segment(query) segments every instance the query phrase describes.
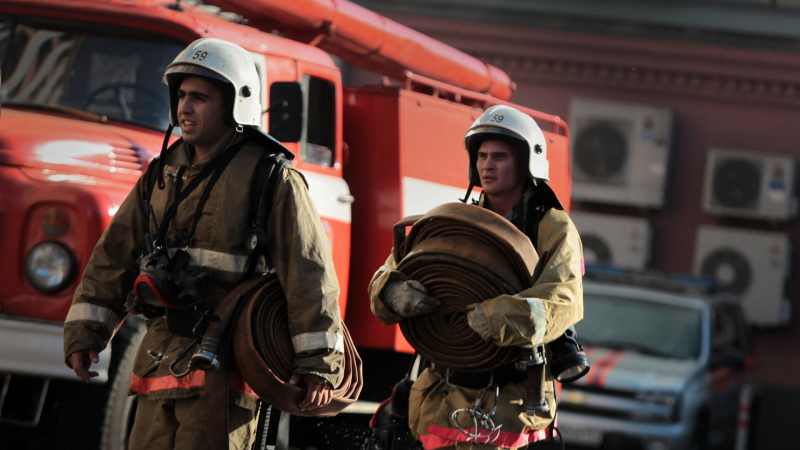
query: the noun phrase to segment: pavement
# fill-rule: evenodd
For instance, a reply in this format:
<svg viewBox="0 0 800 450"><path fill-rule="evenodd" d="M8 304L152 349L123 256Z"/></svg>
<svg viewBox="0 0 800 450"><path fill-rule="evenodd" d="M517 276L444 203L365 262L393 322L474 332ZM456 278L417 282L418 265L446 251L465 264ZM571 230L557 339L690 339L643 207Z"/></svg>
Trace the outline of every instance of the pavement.
<svg viewBox="0 0 800 450"><path fill-rule="evenodd" d="M751 448L759 450L793 450L800 449L800 433L798 433L798 424L800 424L800 388L766 385L762 393L760 405L756 407L753 428L754 435L752 436L754 444ZM794 376L800 376L795 371Z"/></svg>

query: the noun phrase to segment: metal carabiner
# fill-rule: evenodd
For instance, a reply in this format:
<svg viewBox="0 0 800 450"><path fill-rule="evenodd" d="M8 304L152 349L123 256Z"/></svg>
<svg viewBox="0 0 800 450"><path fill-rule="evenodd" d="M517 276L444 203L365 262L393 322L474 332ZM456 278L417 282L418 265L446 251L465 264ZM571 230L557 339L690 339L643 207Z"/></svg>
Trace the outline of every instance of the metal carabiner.
<svg viewBox="0 0 800 450"><path fill-rule="evenodd" d="M445 386L439 389L438 393L444 395L454 392L456 388L456 386L450 383L450 376L452 372L451 369L445 369Z"/></svg>
<svg viewBox="0 0 800 450"><path fill-rule="evenodd" d="M165 358L166 360L167 358L168 357L164 354L159 352L158 354L154 354L151 350L147 350L147 355L153 359L156 364L161 364Z"/></svg>
<svg viewBox="0 0 800 450"><path fill-rule="evenodd" d="M493 419L498 407L499 393L499 387L494 380L494 373L492 373L489 384L484 388L476 400L475 405L457 409L452 412L449 418L451 425L458 429L459 435L467 436L463 441L471 444L488 445L495 441L499 436L502 424L496 425ZM486 400L488 393L494 387L495 397L495 404L491 411L486 412L483 406ZM468 420L471 426L465 427L461 426L458 419L461 413L467 413L471 420ZM456 439L456 448L458 448L458 439ZM481 432L482 429L487 432Z"/></svg>
<svg viewBox="0 0 800 450"><path fill-rule="evenodd" d="M486 387L483 389L481 394L476 401L475 408L482 408L484 402L489 391L493 386L497 387L494 380L495 375L493 370L490 376L490 380Z"/></svg>
<svg viewBox="0 0 800 450"><path fill-rule="evenodd" d="M493 416L496 412L498 407L499 401L499 385L495 385L495 403L493 409L489 412L488 416Z"/></svg>
<svg viewBox="0 0 800 450"><path fill-rule="evenodd" d="M180 373L176 373L174 369L177 364L186 357L190 349L192 349L195 345L199 344L201 339L198 337L193 340L186 348L179 353L173 362L169 365L169 370L172 375L177 378L181 378L186 376L196 369L190 361L187 366L186 370Z"/></svg>

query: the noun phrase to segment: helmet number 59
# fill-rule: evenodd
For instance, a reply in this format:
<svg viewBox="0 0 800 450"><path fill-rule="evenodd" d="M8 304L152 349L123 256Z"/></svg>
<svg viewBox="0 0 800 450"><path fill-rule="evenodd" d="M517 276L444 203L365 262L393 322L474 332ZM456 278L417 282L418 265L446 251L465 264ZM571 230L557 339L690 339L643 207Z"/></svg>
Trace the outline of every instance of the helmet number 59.
<svg viewBox="0 0 800 450"><path fill-rule="evenodd" d="M503 121L505 116L496 114L490 118L490 122L494 122L499 123Z"/></svg>
<svg viewBox="0 0 800 450"><path fill-rule="evenodd" d="M199 50L193 54L192 59L201 61L205 59L208 55L208 52Z"/></svg>

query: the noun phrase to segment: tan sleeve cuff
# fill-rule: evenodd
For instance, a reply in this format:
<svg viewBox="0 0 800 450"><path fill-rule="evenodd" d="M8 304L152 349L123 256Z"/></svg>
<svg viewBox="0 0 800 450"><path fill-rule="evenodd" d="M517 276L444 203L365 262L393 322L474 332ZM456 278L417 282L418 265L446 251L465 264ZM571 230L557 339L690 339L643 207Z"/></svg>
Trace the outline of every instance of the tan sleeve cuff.
<svg viewBox="0 0 800 450"><path fill-rule="evenodd" d="M71 368L69 361L69 356L75 352L89 349L97 351L99 353L103 351L107 345L101 333L97 331L93 330L88 325L77 325L65 326L64 331L64 356L66 365Z"/></svg>
<svg viewBox="0 0 800 450"><path fill-rule="evenodd" d="M342 379L344 374L344 353L331 349L318 349L299 353L295 356L293 373L300 375L311 375L324 380L329 384L334 387L338 386Z"/></svg>
<svg viewBox="0 0 800 450"><path fill-rule="evenodd" d="M481 308L487 319L493 335L493 342L500 346L529 346L533 344L535 333L534 318L528 302L524 299L508 295L503 295L496 298L481 302Z"/></svg>
<svg viewBox="0 0 800 450"><path fill-rule="evenodd" d="M386 288L390 283L409 280L410 278L404 274L395 270L388 270L377 274L370 285L371 308L376 317L385 325L393 325L401 321L403 317L394 313L384 304L383 295Z"/></svg>
<svg viewBox="0 0 800 450"><path fill-rule="evenodd" d="M336 387L331 383L331 380L319 374L311 372L302 374L298 373L298 375L310 378L314 382L318 384L326 384L334 388Z"/></svg>

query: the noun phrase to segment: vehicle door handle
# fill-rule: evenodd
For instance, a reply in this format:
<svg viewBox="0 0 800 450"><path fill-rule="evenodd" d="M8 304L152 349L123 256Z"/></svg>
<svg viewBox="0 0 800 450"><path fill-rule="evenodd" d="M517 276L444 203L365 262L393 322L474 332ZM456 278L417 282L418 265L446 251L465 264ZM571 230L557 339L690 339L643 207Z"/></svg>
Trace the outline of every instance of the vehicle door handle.
<svg viewBox="0 0 800 450"><path fill-rule="evenodd" d="M355 198L351 195L341 195L339 196L338 196L337 200L342 203L348 203L352 204L354 202Z"/></svg>

